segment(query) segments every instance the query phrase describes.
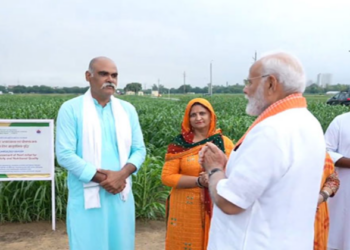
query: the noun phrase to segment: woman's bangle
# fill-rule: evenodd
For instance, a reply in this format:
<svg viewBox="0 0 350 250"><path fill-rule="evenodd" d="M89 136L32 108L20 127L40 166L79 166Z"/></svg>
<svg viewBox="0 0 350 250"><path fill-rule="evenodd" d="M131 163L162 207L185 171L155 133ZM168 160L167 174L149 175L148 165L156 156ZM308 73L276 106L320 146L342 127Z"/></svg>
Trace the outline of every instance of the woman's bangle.
<svg viewBox="0 0 350 250"><path fill-rule="evenodd" d="M205 187L200 183L200 177L198 177L196 182L198 187L203 188Z"/></svg>
<svg viewBox="0 0 350 250"><path fill-rule="evenodd" d="M331 195L328 191L324 190L321 190L328 195L329 198Z"/></svg>
<svg viewBox="0 0 350 250"><path fill-rule="evenodd" d="M326 202L329 196L328 192L322 191L321 190L320 194L323 198L324 202Z"/></svg>

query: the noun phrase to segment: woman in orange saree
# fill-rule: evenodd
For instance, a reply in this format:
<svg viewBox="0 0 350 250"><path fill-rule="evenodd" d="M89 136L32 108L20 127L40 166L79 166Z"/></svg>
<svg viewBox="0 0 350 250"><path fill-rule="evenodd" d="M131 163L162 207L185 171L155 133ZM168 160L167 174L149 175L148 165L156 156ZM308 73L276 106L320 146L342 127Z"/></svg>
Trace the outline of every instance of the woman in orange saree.
<svg viewBox="0 0 350 250"><path fill-rule="evenodd" d="M340 182L336 172L335 171L334 165L329 155L327 154L321 185L321 189L318 202L318 206L316 214L314 236L314 250L327 250L328 235L329 229L329 218L327 202L326 201L328 197L333 197L337 191L339 187Z"/></svg>
<svg viewBox="0 0 350 250"><path fill-rule="evenodd" d="M205 250L207 246L209 229L212 210L212 205L207 186L208 184L208 177L198 162L198 154L201 148L208 142L212 142L218 146L228 157L234 146L231 140L221 134L221 130L216 128L216 116L211 104L206 100L201 98L197 98L190 101L187 106L182 124L182 133L175 137L173 141L168 147L161 178L164 185L172 187L167 204L167 217L166 250L177 250L181 249L194 250Z"/></svg>

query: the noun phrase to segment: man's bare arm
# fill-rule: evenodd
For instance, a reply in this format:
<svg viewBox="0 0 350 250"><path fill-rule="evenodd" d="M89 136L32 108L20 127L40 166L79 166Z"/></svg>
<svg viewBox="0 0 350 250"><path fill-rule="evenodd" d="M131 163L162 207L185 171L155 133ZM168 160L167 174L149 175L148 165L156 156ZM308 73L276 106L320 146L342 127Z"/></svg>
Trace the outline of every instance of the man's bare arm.
<svg viewBox="0 0 350 250"><path fill-rule="evenodd" d="M335 164L336 167L345 168L350 168L350 158L344 157L343 157L339 159Z"/></svg>
<svg viewBox="0 0 350 250"><path fill-rule="evenodd" d="M92 179L93 182L100 183L106 179L107 177L108 176L104 174L99 172L96 172L96 173Z"/></svg>

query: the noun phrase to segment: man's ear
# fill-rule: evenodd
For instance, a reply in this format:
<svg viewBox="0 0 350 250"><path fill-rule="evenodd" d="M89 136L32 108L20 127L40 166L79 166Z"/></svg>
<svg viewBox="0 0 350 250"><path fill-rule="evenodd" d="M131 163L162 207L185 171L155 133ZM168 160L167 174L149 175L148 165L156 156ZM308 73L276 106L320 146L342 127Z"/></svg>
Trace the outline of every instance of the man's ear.
<svg viewBox="0 0 350 250"><path fill-rule="evenodd" d="M274 75L270 75L267 80L267 87L268 85L267 89L267 93L269 94L272 94L276 92L278 89L278 83L277 79Z"/></svg>
<svg viewBox="0 0 350 250"><path fill-rule="evenodd" d="M92 75L90 71L86 71L85 74L86 81L88 81L89 83L91 76L92 78Z"/></svg>

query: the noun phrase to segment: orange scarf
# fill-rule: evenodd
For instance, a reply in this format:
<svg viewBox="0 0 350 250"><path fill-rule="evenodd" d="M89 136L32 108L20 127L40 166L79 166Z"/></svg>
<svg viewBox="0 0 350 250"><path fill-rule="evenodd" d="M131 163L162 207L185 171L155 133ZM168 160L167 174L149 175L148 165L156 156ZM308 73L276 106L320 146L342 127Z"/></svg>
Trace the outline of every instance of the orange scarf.
<svg viewBox="0 0 350 250"><path fill-rule="evenodd" d="M248 133L250 132L252 128L256 126L259 123L267 118L292 108L305 108L307 107L306 103L306 99L303 97L301 93L297 93L288 96L274 103L267 108L253 123L249 128L247 131L240 139L237 143L235 149L237 149L243 141Z"/></svg>
<svg viewBox="0 0 350 250"><path fill-rule="evenodd" d="M190 114L193 104L199 104L203 106L209 110L210 116L210 123L208 131L207 138L211 137L215 135L221 135L221 130L216 128L217 117L211 104L206 99L200 98L193 99L187 104L181 127L181 134L174 138L174 141L170 144L169 144L167 152L165 158L166 160L170 160L183 157L187 155L199 152L202 147L207 141L206 140L200 141L202 142L193 143L194 135L190 122ZM178 143L183 140L183 143Z"/></svg>

